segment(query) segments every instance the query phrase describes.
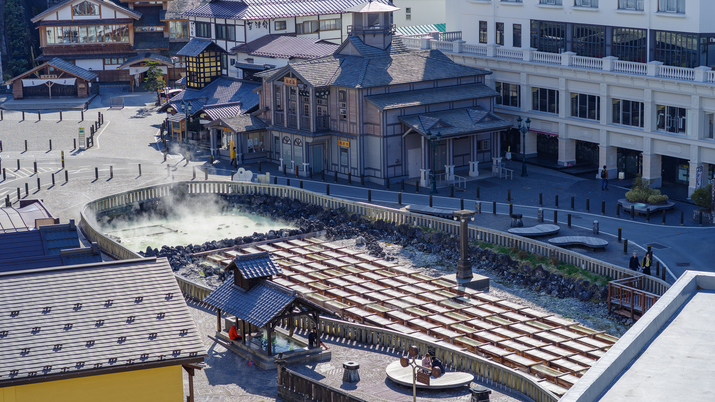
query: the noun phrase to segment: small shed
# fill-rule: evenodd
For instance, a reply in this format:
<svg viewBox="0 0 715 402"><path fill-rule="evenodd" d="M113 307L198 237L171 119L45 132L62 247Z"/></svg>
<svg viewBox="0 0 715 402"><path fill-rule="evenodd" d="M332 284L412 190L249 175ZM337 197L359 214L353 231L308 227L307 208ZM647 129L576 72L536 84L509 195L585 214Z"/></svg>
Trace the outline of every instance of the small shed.
<svg viewBox="0 0 715 402"><path fill-rule="evenodd" d="M282 320L304 316L312 320L319 332L319 315L328 311L317 305L303 298L295 291L275 283L270 280L272 276L281 273L281 269L274 263L268 252L238 255L225 269L232 273L221 286L204 299L206 303L217 308L217 313L220 333L220 317L222 311L233 315L239 320L237 328L241 336L241 342L245 345L248 337L257 329L266 330L266 339L264 352L268 357L273 354L272 341L275 330Z"/></svg>
<svg viewBox="0 0 715 402"><path fill-rule="evenodd" d="M97 79L98 75L59 58L54 58L45 63L7 81L7 85L12 85L13 97L17 100L31 97L52 99L52 97L70 97L85 98L90 95L91 82Z"/></svg>

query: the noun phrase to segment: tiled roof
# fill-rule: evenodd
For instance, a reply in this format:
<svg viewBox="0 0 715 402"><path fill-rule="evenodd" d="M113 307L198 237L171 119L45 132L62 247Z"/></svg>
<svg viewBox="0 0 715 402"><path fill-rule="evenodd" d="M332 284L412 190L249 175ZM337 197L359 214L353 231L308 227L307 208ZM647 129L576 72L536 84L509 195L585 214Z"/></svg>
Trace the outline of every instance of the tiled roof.
<svg viewBox="0 0 715 402"><path fill-rule="evenodd" d="M186 56L195 57L199 55L205 49L213 43L210 39L204 39L192 38L189 42L185 44L183 48L176 54L182 56Z"/></svg>
<svg viewBox="0 0 715 402"><path fill-rule="evenodd" d="M192 115L198 112L206 106L214 106L241 103L241 112L247 111L258 105L259 101L259 95L252 90L262 85L257 82L239 80L226 77L220 77L210 84L199 90L189 88L171 98L169 102L164 104L159 110L164 113L169 105L178 111L181 111L180 107L181 101L191 102L192 106Z"/></svg>
<svg viewBox="0 0 715 402"><path fill-rule="evenodd" d="M262 277L267 277L273 275L279 274L283 271L274 264L271 257L268 252L259 252L261 253L246 254L237 256L226 268L226 270L233 270L238 269L243 278L250 279Z"/></svg>
<svg viewBox="0 0 715 402"><path fill-rule="evenodd" d="M73 376L108 373L114 370L130 370L134 364L151 363L156 366L181 364L202 361L206 352L167 259L144 258L140 259L26 271L0 273L0 387L44 380L63 379Z"/></svg>
<svg viewBox="0 0 715 402"><path fill-rule="evenodd" d="M183 13L209 3L213 0L175 0L167 2L167 9L165 15L161 18L167 20L186 19L182 14Z"/></svg>
<svg viewBox="0 0 715 402"><path fill-rule="evenodd" d="M98 247L95 242L92 247L59 250L59 254L54 254L34 256L24 256L16 259L4 260L0 260L0 272L4 272L63 266L72 265L94 263L102 262L102 257Z"/></svg>
<svg viewBox="0 0 715 402"><path fill-rule="evenodd" d="M362 4L365 0L244 0L243 2L237 1L218 1L203 5L183 13L184 16L188 16L212 18L222 18L252 20L263 20L267 19L319 15L344 13L346 9ZM388 4L388 0L374 0L379 3Z"/></svg>
<svg viewBox="0 0 715 402"><path fill-rule="evenodd" d="M428 130L435 134L438 132L444 137L452 137L467 134L491 131L497 131L512 127L511 123L479 107L456 109L429 113L402 116L398 117L401 122L422 135L427 135Z"/></svg>
<svg viewBox="0 0 715 402"><path fill-rule="evenodd" d="M160 21L160 16L162 9L161 5L157 6L149 7L142 7L142 17L137 21L134 24L135 27L148 26L156 26L163 25Z"/></svg>
<svg viewBox="0 0 715 402"><path fill-rule="evenodd" d="M433 31L442 32L446 32L446 23L442 23L438 24L431 24L415 26L398 26L395 31L400 35L415 35L426 34Z"/></svg>
<svg viewBox="0 0 715 402"><path fill-rule="evenodd" d="M47 210L41 202L35 202L21 208L7 207L0 208L0 233L23 231L34 229L36 219L52 218L52 215Z"/></svg>
<svg viewBox="0 0 715 402"><path fill-rule="evenodd" d="M145 49L149 50L158 49L169 49L169 37L165 38L163 33L159 32L138 32L134 34L134 44L131 48L141 50Z"/></svg>
<svg viewBox="0 0 715 402"><path fill-rule="evenodd" d="M136 11L128 9L109 0L93 0L96 2L101 3L102 6L106 6L113 9L121 11L129 15L138 20L142 14ZM31 20L34 23L66 6L67 6L75 0L66 0L34 16Z"/></svg>
<svg viewBox="0 0 715 402"><path fill-rule="evenodd" d="M401 9L389 4L385 4L375 1L370 0L354 6L344 10L344 12L349 13L370 13L389 12L393 12Z"/></svg>
<svg viewBox="0 0 715 402"><path fill-rule="evenodd" d="M59 58L56 57L47 62L47 63L53 67L58 68L78 77L90 81L98 76L94 73L77 66Z"/></svg>
<svg viewBox="0 0 715 402"><path fill-rule="evenodd" d="M266 280L247 291L234 285L233 276L228 276L224 283L217 289L204 299L204 302L246 321L260 328L267 324L297 298L295 292Z"/></svg>
<svg viewBox="0 0 715 402"><path fill-rule="evenodd" d="M396 109L431 104L442 103L497 96L497 92L484 84L465 84L453 86L434 88L368 96L365 98L370 102L382 110Z"/></svg>
<svg viewBox="0 0 715 402"><path fill-rule="evenodd" d="M53 55L46 55L42 54L36 58L36 61L46 61L51 60L55 58L59 58L69 60L82 60L86 59L109 58L117 58L132 57L137 54L133 52L131 53L103 53L100 55L92 53L84 54L75 54Z"/></svg>
<svg viewBox="0 0 715 402"><path fill-rule="evenodd" d="M135 63L146 59L149 61L156 61L161 62L168 65L173 66L172 60L168 57L159 54L153 53L144 53L139 55L138 55L129 59L124 63L117 68L120 69Z"/></svg>
<svg viewBox="0 0 715 402"><path fill-rule="evenodd" d="M243 114L232 117L225 117L219 118L215 124L220 124L229 128L236 132L254 131L264 129L268 126L259 118L248 114Z"/></svg>
<svg viewBox="0 0 715 402"><path fill-rule="evenodd" d="M233 117L239 115L242 111L241 103L237 103L239 104L216 106L205 106L202 110L213 120L223 117Z"/></svg>
<svg viewBox="0 0 715 402"><path fill-rule="evenodd" d="M231 49L231 53L246 53L252 56L256 56L271 57L289 59L294 58L305 59L309 59L331 55L339 46L333 43L318 40L310 38L280 35L266 35L251 42L237 46Z"/></svg>

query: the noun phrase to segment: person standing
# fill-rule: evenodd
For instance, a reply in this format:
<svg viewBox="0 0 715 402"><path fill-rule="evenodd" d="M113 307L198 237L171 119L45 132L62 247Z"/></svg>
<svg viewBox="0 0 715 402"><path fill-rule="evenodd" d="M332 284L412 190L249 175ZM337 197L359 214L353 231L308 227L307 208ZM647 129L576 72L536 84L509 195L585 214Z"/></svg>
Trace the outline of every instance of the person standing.
<svg viewBox="0 0 715 402"><path fill-rule="evenodd" d="M652 251L646 253L642 261L643 273L647 275L651 275L652 257Z"/></svg>
<svg viewBox="0 0 715 402"><path fill-rule="evenodd" d="M633 252L633 256L630 258L629 267L631 270L638 271L640 267L640 262L636 252Z"/></svg>
<svg viewBox="0 0 715 402"><path fill-rule="evenodd" d="M313 328L308 337L309 348L314 348L318 346L317 331L315 328Z"/></svg>
<svg viewBox="0 0 715 402"><path fill-rule="evenodd" d="M602 180L602 191L604 190L608 190L608 177L609 179L608 172L605 164L603 167L603 168L600 173L600 176Z"/></svg>

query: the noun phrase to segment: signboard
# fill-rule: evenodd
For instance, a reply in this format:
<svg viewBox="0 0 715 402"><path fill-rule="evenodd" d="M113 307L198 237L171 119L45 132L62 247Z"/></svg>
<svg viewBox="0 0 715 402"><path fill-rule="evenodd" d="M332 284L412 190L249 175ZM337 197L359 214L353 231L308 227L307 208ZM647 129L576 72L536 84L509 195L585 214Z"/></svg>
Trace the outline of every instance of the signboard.
<svg viewBox="0 0 715 402"><path fill-rule="evenodd" d="M223 131L226 132L231 132L233 131L229 128L225 127L223 127Z"/></svg>
<svg viewBox="0 0 715 402"><path fill-rule="evenodd" d="M78 140L79 144L79 148L84 148L85 146L85 132L83 127L80 127L79 130Z"/></svg>
<svg viewBox="0 0 715 402"><path fill-rule="evenodd" d="M430 374L419 371L417 371L416 374L416 381L420 383L425 384L428 386L430 385Z"/></svg>
<svg viewBox="0 0 715 402"><path fill-rule="evenodd" d="M701 188L702 186L702 180L703 170L703 166L698 166L696 170L696 188Z"/></svg>
<svg viewBox="0 0 715 402"><path fill-rule="evenodd" d="M40 75L40 78L43 79L54 79L58 78L56 74L46 74L44 75Z"/></svg>
<svg viewBox="0 0 715 402"><path fill-rule="evenodd" d="M350 145L349 141L338 140L338 146L343 147L344 147L348 148Z"/></svg>
<svg viewBox="0 0 715 402"><path fill-rule="evenodd" d="M147 71L151 67L147 66L142 66L140 67L129 67L130 75L137 75ZM166 75L168 70L166 66L153 66L156 68L162 71L162 74Z"/></svg>
<svg viewBox="0 0 715 402"><path fill-rule="evenodd" d="M286 77L285 79L284 77L284 84L287 86L297 86L297 78L290 78Z"/></svg>

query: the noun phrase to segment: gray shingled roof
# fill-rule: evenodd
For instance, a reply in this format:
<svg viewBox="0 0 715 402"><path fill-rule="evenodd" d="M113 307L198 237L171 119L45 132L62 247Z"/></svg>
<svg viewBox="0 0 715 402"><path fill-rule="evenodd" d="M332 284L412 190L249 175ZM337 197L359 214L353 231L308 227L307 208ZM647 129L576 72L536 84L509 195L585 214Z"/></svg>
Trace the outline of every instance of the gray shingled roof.
<svg viewBox="0 0 715 402"><path fill-rule="evenodd" d="M192 38L178 53L177 51L177 55L181 56L185 56L196 57L214 42L208 39L204 39Z"/></svg>
<svg viewBox="0 0 715 402"><path fill-rule="evenodd" d="M429 104L443 103L497 96L497 92L484 84L465 84L453 86L434 88L377 95L367 96L366 100L373 104L382 110L387 110L404 108Z"/></svg>
<svg viewBox="0 0 715 402"><path fill-rule="evenodd" d="M267 277L273 275L279 274L283 271L279 267L275 265L271 257L268 252L262 252L258 253L246 254L237 256L225 269L228 270L233 270L238 269L243 278L250 279L262 277Z"/></svg>
<svg viewBox="0 0 715 402"><path fill-rule="evenodd" d="M202 361L206 353L201 339L187 307L170 265L166 259L146 258L140 259L5 273L0 273L0 387L41 380L64 379L74 375L104 374L113 369L131 369L131 364L150 363L157 365L174 365Z"/></svg>
<svg viewBox="0 0 715 402"><path fill-rule="evenodd" d="M21 208L9 207L0 207L0 233L5 232L11 232L24 231L34 229L36 220L39 219L52 218L52 216L42 203L39 200Z"/></svg>
<svg viewBox="0 0 715 402"><path fill-rule="evenodd" d="M184 16L188 16L212 18L222 18L252 20L262 20L276 18L294 17L343 13L348 8L364 3L366 0L244 0L243 2L237 1L218 1L203 5L183 13ZM373 0L386 5L388 0Z"/></svg>
<svg viewBox="0 0 715 402"><path fill-rule="evenodd" d="M223 105L215 106L204 106L203 111L213 120L223 117L231 117L239 115L243 110L240 102L236 104Z"/></svg>
<svg viewBox="0 0 715 402"><path fill-rule="evenodd" d="M77 66L66 61L62 59L56 57L46 62L50 65L56 68L58 68L78 77L90 81L97 78L97 74Z"/></svg>
<svg viewBox="0 0 715 402"><path fill-rule="evenodd" d="M234 117L224 117L218 118L214 124L220 124L231 129L236 132L254 131L264 129L268 126L259 118L246 113L242 115L238 115Z"/></svg>
<svg viewBox="0 0 715 402"><path fill-rule="evenodd" d="M491 131L499 131L511 127L511 123L479 107L474 107L411 115L398 117L398 120L422 135L427 135L428 130L435 134L439 132L443 138L475 133Z"/></svg>
<svg viewBox="0 0 715 402"><path fill-rule="evenodd" d="M25 231L0 233L0 261L7 260L11 260L49 255L59 255L63 249L72 249L81 247L76 226L72 220L71 223L42 226L38 229Z"/></svg>
<svg viewBox="0 0 715 402"><path fill-rule="evenodd" d="M148 61L158 61L164 63L168 65L173 66L173 62L169 57L165 56L155 53L145 53L138 55L129 59L124 63L118 67L118 70L142 60L148 59Z"/></svg>
<svg viewBox="0 0 715 402"><path fill-rule="evenodd" d="M240 102L241 108L239 113L243 113L257 106L259 102L259 95L252 90L261 86L259 82L245 81L222 76L202 89L198 90L189 88L171 98L171 100L160 107L160 112L164 112L170 106L181 112L180 105L182 101L191 102L192 106L192 114L197 113L205 107L210 106L235 106Z"/></svg>
<svg viewBox="0 0 715 402"><path fill-rule="evenodd" d="M204 302L246 321L258 327L263 327L286 308L297 296L295 292L268 281L264 281L247 291L234 285L234 279L232 275L227 277L224 283L217 289L204 299Z"/></svg>
<svg viewBox="0 0 715 402"><path fill-rule="evenodd" d="M393 37L393 43L387 51L363 44L358 37L350 36L332 56L300 62L291 63L283 68L270 70L256 75L263 77L279 77L291 70L310 86L333 86L359 88L375 87L489 74L489 71L461 65L454 62L438 50L428 50L412 52L406 50L398 37ZM354 52L346 47L350 46L363 56L345 56L339 53L344 50L354 54Z"/></svg>
<svg viewBox="0 0 715 402"><path fill-rule="evenodd" d="M336 44L310 38L271 34L273 35L266 35L251 42L237 46L231 49L231 53L246 53L252 56L258 56L288 59L294 58L309 59L331 55L339 46Z"/></svg>

